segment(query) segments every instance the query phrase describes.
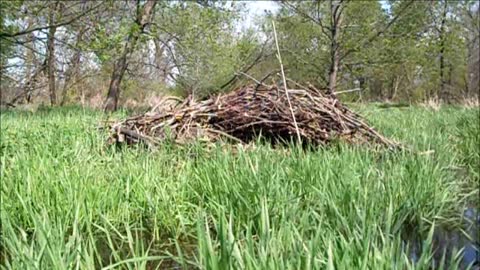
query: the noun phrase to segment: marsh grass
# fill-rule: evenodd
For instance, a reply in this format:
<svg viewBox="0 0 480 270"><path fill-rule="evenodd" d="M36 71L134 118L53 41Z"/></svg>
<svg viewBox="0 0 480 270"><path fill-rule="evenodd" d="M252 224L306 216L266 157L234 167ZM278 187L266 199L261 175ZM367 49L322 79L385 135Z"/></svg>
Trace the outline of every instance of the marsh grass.
<svg viewBox="0 0 480 270"><path fill-rule="evenodd" d="M95 128L103 117L101 113L74 108L60 109L41 109L36 112L2 112L1 123L1 265L2 269L192 269L428 269L434 259L431 244L434 226L454 227L459 225L463 207L478 197L479 179L478 167L479 149L478 109L443 107L438 111L415 107L382 109L370 105L356 108L385 135L409 145L414 151L395 152L339 143L323 149L305 150L294 146L276 148L260 143L248 150L232 146L203 147L200 143L183 147L167 144L151 151L140 146L119 149L105 145L106 134ZM419 233L426 240L419 260L414 264L408 256L410 247L405 246L405 239L412 232ZM459 260L451 260L443 266L454 270Z"/></svg>

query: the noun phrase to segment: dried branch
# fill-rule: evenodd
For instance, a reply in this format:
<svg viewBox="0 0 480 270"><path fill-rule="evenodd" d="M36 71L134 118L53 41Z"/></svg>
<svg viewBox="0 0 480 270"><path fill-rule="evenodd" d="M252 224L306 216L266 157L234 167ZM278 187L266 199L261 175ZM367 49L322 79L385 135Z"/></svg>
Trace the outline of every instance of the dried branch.
<svg viewBox="0 0 480 270"><path fill-rule="evenodd" d="M287 99L290 110L295 127L299 145L301 142L301 138L299 129L292 106L287 87L283 65L280 52L275 25L274 21L272 21L272 23L274 34L275 41L277 52L277 57L279 61L280 65L283 82Z"/></svg>

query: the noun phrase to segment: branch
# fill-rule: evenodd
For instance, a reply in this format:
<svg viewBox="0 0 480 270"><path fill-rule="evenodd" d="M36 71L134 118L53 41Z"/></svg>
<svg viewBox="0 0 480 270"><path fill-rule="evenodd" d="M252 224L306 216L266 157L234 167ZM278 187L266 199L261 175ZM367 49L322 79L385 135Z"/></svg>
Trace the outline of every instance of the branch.
<svg viewBox="0 0 480 270"><path fill-rule="evenodd" d="M175 39L178 43L181 43L181 41L179 37L160 25L154 22L151 22L150 25L152 25L159 29L160 30L164 32L170 36L170 39L168 41L171 39ZM157 38L156 34L159 34L157 33L146 33L153 38Z"/></svg>
<svg viewBox="0 0 480 270"><path fill-rule="evenodd" d="M21 46L38 54L42 56L45 56L45 53L39 51L34 48L27 45L26 44L27 42L18 41L17 39L12 39L14 40L5 40L5 41L13 43L13 44Z"/></svg>
<svg viewBox="0 0 480 270"><path fill-rule="evenodd" d="M416 0L410 0L399 12L385 27L377 32L365 41L361 43L361 46L358 46L349 50L345 52L343 56L340 57L340 61L350 54L356 51L360 48L363 47L377 38L390 28L397 20L411 5Z"/></svg>
<svg viewBox="0 0 480 270"><path fill-rule="evenodd" d="M70 24L94 10L99 7L105 3L103 0L101 3L85 11L74 17L69 20L50 25L45 26L41 26L14 33L0 33L0 39L3 38L9 38L23 35L31 33L36 31L53 28L59 27Z"/></svg>
<svg viewBox="0 0 480 270"><path fill-rule="evenodd" d="M280 3L289 8L295 12L310 20L320 26L322 33L330 39L331 38L329 34L326 30L331 31L330 27L325 26L322 22L322 19L319 18L317 19L314 18L305 12L302 11L297 7L290 3L286 1L280 1L282 2ZM319 3L316 4L319 5Z"/></svg>
<svg viewBox="0 0 480 270"><path fill-rule="evenodd" d="M165 42L161 39L158 36L157 40L163 44L170 54L172 58L173 63L177 68L179 73L181 73L180 67L182 66L178 64L178 61L173 49L168 45L168 41L166 42ZM181 44L180 45L181 47Z"/></svg>
<svg viewBox="0 0 480 270"><path fill-rule="evenodd" d="M296 131L296 133L299 145L301 145L301 137L298 125L295 116L290 99L288 92L286 80L282 61L276 32L274 20L272 23L274 34L275 41L277 52L277 57L279 61L282 75L285 92L288 103L292 117L293 121Z"/></svg>
<svg viewBox="0 0 480 270"><path fill-rule="evenodd" d="M344 9L343 0L342 0L337 3L336 4L333 11L334 25L338 25L338 23L342 14Z"/></svg>
<svg viewBox="0 0 480 270"><path fill-rule="evenodd" d="M258 55L251 64L243 69L242 72L245 73L249 71L252 68L260 61L263 56L264 58L264 50L269 40L267 39L263 45L262 45L260 53ZM231 84L238 78L238 74L235 74L232 78L221 86L220 89L223 89ZM248 58L251 56L249 55L247 58Z"/></svg>
<svg viewBox="0 0 480 270"><path fill-rule="evenodd" d="M363 90L360 88L353 88L355 89L351 89L342 91L335 92L335 94L340 94L354 92Z"/></svg>

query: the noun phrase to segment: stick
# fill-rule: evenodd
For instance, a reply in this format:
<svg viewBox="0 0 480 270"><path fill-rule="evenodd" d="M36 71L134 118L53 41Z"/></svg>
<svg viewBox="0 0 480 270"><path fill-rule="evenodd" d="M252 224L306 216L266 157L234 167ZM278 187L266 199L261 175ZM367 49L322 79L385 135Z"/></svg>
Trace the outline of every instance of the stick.
<svg viewBox="0 0 480 270"><path fill-rule="evenodd" d="M278 71L273 70L275 71L270 72L261 79L260 82L260 83L264 84L262 83L269 77L277 72ZM256 95L256 93L258 89L261 84L257 84L254 90L254 98Z"/></svg>
<svg viewBox="0 0 480 270"><path fill-rule="evenodd" d="M283 64L281 58L276 31L275 24L273 20L272 19L272 23L277 52L277 57L279 61L281 69L282 77L286 95L290 110L293 120L296 131L298 142L300 145L301 143L301 138L300 133L295 116L293 110L289 96L287 88L287 85L284 72Z"/></svg>
<svg viewBox="0 0 480 270"><path fill-rule="evenodd" d="M288 78L287 76L286 79L286 80L305 90L308 91L310 90L311 91L309 88L302 85L298 83L293 80ZM314 89L315 91L319 92L318 90Z"/></svg>
<svg viewBox="0 0 480 270"><path fill-rule="evenodd" d="M166 102L166 101L170 100L174 100L178 102L177 105L181 103L182 102L184 101L177 97L169 96L171 97L167 97L162 100L155 105L150 111L150 112L154 112L158 107Z"/></svg>
<svg viewBox="0 0 480 270"><path fill-rule="evenodd" d="M244 76L252 80L258 84L256 85L264 85L262 86L268 87L268 86L261 82L256 79L248 74L243 72L238 72L236 73Z"/></svg>
<svg viewBox="0 0 480 270"><path fill-rule="evenodd" d="M353 89L342 91L335 92L335 94L349 93L350 92L361 91L361 88L356 88L354 89Z"/></svg>
<svg viewBox="0 0 480 270"><path fill-rule="evenodd" d="M243 143L243 141L222 131L214 129L208 128L206 128L205 131L221 135L222 136L224 136L230 139L240 143Z"/></svg>

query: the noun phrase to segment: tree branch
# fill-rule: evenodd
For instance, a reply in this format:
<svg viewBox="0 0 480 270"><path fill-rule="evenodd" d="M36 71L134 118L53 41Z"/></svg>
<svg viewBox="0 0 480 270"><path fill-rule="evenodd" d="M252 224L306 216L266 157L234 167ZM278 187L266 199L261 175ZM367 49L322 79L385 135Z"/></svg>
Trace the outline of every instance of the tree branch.
<svg viewBox="0 0 480 270"><path fill-rule="evenodd" d="M14 33L0 33L0 39L3 38L10 38L27 34L37 31L47 29L59 27L70 24L84 16L90 12L96 9L105 3L103 0L101 3L89 9L70 19L66 21L57 23L51 25L35 27L34 28L28 29Z"/></svg>
<svg viewBox="0 0 480 270"><path fill-rule="evenodd" d="M282 4L288 8L313 22L320 26L320 28L322 32L326 37L330 39L331 38L327 30L329 31L331 30L330 27L325 26L320 18L316 19L305 12L304 12L294 5L290 3L287 1L281 1L281 5ZM319 5L319 3L316 4Z"/></svg>
<svg viewBox="0 0 480 270"><path fill-rule="evenodd" d="M350 54L354 52L363 47L377 38L390 28L403 14L413 3L416 0L410 0L399 12L395 17L391 19L389 23L382 29L378 31L373 35L365 41L361 43L361 45L351 49L345 52L340 58L340 60L342 60Z"/></svg>

